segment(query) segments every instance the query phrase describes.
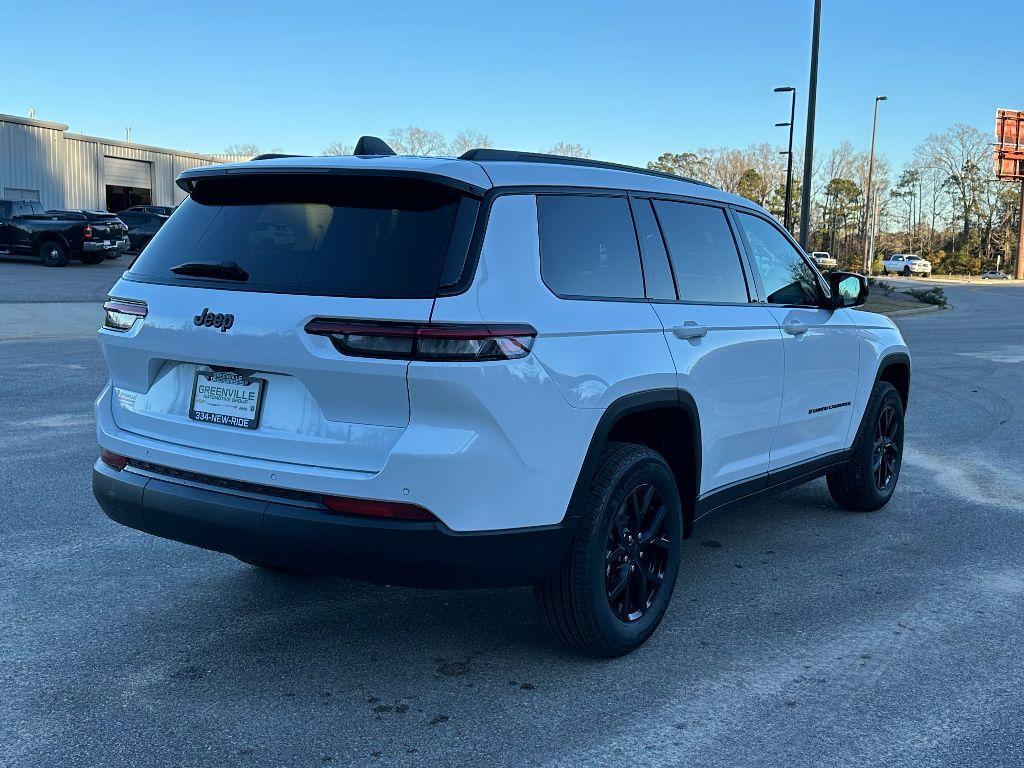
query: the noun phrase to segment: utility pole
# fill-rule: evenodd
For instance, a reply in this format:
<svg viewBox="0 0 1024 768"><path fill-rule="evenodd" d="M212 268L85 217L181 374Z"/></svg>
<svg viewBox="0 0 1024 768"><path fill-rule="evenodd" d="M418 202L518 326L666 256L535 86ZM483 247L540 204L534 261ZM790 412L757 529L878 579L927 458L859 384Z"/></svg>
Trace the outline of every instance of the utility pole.
<svg viewBox="0 0 1024 768"><path fill-rule="evenodd" d="M789 127L788 150L780 154L787 154L787 167L784 212L784 227L792 234L791 206L792 198L793 145L795 112L796 89L792 87L779 87L774 89L775 93L791 92L791 115L788 123L776 123L776 127Z"/></svg>
<svg viewBox="0 0 1024 768"><path fill-rule="evenodd" d="M799 243L806 251L809 233L811 181L812 173L817 81L819 52L820 30L821 0L815 0L812 39L811 63L810 68L805 149L804 156L803 183L801 194L800 233Z"/></svg>
<svg viewBox="0 0 1024 768"><path fill-rule="evenodd" d="M1017 280L1024 280L1024 180L1021 181L1019 228L1018 237L1018 246L1015 276Z"/></svg>
<svg viewBox="0 0 1024 768"><path fill-rule="evenodd" d="M874 104L874 113L868 172L866 196L866 207L864 249L862 264L863 274L870 274L872 269L874 238L874 229L876 217L875 211L876 209L873 182L873 168L874 164L879 102L887 100L887 96L876 96Z"/></svg>

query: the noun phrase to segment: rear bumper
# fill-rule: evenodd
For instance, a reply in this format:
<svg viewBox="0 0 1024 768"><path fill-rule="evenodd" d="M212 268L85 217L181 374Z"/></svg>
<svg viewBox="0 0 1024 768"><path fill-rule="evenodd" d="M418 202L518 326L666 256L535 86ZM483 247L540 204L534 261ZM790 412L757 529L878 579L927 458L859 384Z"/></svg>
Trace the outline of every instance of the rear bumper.
<svg viewBox="0 0 1024 768"><path fill-rule="evenodd" d="M274 565L371 582L426 587L480 587L525 585L539 582L551 572L567 551L573 528L571 517L559 525L490 532L456 533L439 523L378 520L339 515L315 505L252 494L238 495L124 470L117 471L97 460L93 473L93 492L105 514L116 522L154 535Z"/></svg>
<svg viewBox="0 0 1024 768"><path fill-rule="evenodd" d="M93 252L123 250L128 248L128 239L122 239L114 242L92 241L85 241L82 246L84 252Z"/></svg>

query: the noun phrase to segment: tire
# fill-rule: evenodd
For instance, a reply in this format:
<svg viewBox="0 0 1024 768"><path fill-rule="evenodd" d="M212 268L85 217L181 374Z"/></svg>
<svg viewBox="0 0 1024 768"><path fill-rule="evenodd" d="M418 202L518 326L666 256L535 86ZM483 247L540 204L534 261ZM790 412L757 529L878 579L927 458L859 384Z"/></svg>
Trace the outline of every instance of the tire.
<svg viewBox="0 0 1024 768"><path fill-rule="evenodd" d="M84 253L78 258L82 263L92 265L99 264L103 262L105 258L105 254L102 252L93 252L89 253Z"/></svg>
<svg viewBox="0 0 1024 768"><path fill-rule="evenodd" d="M304 572L297 570L257 560L234 555L236 559L246 564L256 568L270 572L285 574L300 574Z"/></svg>
<svg viewBox="0 0 1024 768"><path fill-rule="evenodd" d="M533 589L541 617L551 633L565 645L593 656L608 658L627 654L644 643L657 628L669 604L679 568L683 531L681 502L673 474L662 456L646 446L611 442L603 449L586 504L566 555L553 573ZM647 513L636 513L646 505Z"/></svg>
<svg viewBox="0 0 1024 768"><path fill-rule="evenodd" d="M831 497L839 506L852 511L876 511L887 504L896 487L902 462L904 435L904 412L901 399L894 387L887 382L876 382L854 443L854 454L850 462L841 469L826 476ZM876 467L879 449L883 462Z"/></svg>
<svg viewBox="0 0 1024 768"><path fill-rule="evenodd" d="M51 267L63 267L68 263L69 257L66 249L59 241L48 241L43 243L39 250L39 255L44 265Z"/></svg>

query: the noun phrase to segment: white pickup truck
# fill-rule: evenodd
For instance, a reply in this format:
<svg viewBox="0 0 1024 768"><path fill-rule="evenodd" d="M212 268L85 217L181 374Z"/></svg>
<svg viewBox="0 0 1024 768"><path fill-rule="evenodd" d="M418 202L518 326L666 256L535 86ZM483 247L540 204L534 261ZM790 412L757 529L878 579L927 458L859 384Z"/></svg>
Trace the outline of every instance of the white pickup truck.
<svg viewBox="0 0 1024 768"><path fill-rule="evenodd" d="M922 275L927 277L931 275L932 269L932 264L921 256L909 254L893 254L882 261L883 274L900 274L904 276Z"/></svg>

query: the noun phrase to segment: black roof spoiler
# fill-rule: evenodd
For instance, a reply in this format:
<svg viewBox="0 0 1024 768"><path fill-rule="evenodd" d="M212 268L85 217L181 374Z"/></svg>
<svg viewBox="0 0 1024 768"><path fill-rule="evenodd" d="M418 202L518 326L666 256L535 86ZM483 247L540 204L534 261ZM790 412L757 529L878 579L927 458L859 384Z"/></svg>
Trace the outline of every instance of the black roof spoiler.
<svg viewBox="0 0 1024 768"><path fill-rule="evenodd" d="M550 154L486 148L471 149L460 155L459 159L477 162L515 162L570 165L622 171L666 178L676 181L684 181L715 189L711 184L699 180L659 171L621 164L584 158L554 155Z"/></svg>

